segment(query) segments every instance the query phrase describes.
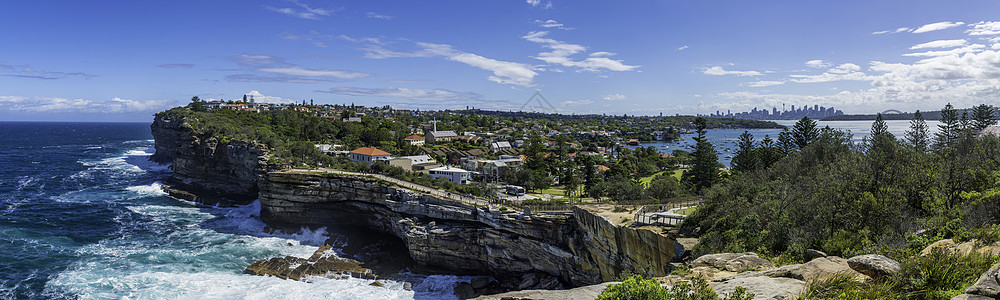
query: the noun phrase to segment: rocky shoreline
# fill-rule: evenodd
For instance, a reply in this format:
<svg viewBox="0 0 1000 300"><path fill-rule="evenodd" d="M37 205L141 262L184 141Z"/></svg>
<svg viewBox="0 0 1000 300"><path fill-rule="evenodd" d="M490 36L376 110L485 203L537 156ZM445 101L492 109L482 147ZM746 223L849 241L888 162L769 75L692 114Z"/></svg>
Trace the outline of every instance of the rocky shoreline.
<svg viewBox="0 0 1000 300"><path fill-rule="evenodd" d="M262 220L274 227L355 226L386 234L398 240L419 272L488 275L499 280L497 290L561 289L591 285L613 280L625 271L650 276L666 276L672 269L670 262L685 252L675 240L661 233L615 225L581 206L568 213L545 214L505 211L453 201L410 190L371 178L303 170L271 171L267 165L268 151L260 144L231 141L223 142L214 137L200 133L185 120L170 119L158 114L151 127L156 147L155 161L172 164L174 173L166 189L172 196L214 205L221 203L247 203L253 199L260 199ZM320 272L312 258L290 258L284 257L256 263L247 273L292 277L310 272ZM489 291L485 284L477 291L471 282L462 297L475 296Z"/></svg>

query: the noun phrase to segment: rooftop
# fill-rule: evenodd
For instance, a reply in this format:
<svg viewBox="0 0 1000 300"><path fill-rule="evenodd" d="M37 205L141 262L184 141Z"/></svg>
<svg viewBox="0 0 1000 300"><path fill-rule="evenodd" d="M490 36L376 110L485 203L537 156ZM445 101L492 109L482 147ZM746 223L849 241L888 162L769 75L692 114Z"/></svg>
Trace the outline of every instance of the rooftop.
<svg viewBox="0 0 1000 300"><path fill-rule="evenodd" d="M376 156L391 155L391 154L382 150L375 148L366 147L362 147L349 152L352 153L371 156Z"/></svg>

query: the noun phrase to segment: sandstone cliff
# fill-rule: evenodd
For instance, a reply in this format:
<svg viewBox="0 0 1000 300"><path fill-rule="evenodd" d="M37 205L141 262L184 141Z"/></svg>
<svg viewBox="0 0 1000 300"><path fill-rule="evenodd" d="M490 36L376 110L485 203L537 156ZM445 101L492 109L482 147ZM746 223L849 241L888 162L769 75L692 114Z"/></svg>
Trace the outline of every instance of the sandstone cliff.
<svg viewBox="0 0 1000 300"><path fill-rule="evenodd" d="M527 215L443 200L404 189L371 178L301 171L297 172L270 172L260 186L261 216L266 222L301 225L358 225L389 233L399 238L416 264L425 270L480 274L486 273L499 279L510 289L548 289L587 285L613 280L621 271L628 271L660 277L670 272L669 262L675 255L676 241L653 232L615 226L583 209L575 209L572 213Z"/></svg>
<svg viewBox="0 0 1000 300"><path fill-rule="evenodd" d="M265 147L257 142L221 141L216 137L200 132L190 125L190 121L162 112L156 115L151 126L151 132L154 137L156 153L150 159L162 163L170 163L174 171L170 184L198 195L198 201L213 204L224 198L239 203L245 203L256 198L258 185L267 169Z"/></svg>

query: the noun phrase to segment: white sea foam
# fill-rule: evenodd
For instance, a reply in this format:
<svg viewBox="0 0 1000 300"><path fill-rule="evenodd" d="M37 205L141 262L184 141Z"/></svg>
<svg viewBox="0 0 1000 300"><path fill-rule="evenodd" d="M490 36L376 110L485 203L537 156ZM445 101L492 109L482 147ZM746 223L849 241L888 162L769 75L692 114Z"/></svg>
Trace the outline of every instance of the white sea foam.
<svg viewBox="0 0 1000 300"><path fill-rule="evenodd" d="M159 182L154 182L154 183L147 185L131 186L126 188L126 190L142 195L149 196L162 196L168 194L162 190L162 184Z"/></svg>
<svg viewBox="0 0 1000 300"><path fill-rule="evenodd" d="M121 218L135 224L122 224L128 228L143 230L123 232L123 236L83 247L77 252L81 259L47 282L46 289L50 293L78 295L84 299L124 298L205 299L411 299L415 297L415 291L404 291L400 282L386 282L384 287L369 286L372 281L352 278L335 280L319 277L310 277L305 282L242 274L243 269L255 260L288 255L307 258L319 247L307 245L296 240L278 237L258 237L220 232L204 226L209 219L233 226L240 220L251 220L260 212L258 204L234 208L207 208L154 205L138 205L129 207L128 211L146 216L148 218ZM325 230L303 231L288 236L304 240L319 239ZM220 221L219 214L227 210Z"/></svg>

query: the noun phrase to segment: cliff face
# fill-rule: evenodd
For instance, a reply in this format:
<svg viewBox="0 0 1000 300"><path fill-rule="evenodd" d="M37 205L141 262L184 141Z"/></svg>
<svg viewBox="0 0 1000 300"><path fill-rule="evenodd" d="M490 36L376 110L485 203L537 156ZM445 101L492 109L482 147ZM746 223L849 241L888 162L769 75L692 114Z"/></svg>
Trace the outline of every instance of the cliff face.
<svg viewBox="0 0 1000 300"><path fill-rule="evenodd" d="M667 275L671 269L667 263L675 256L676 241L650 231L618 227L582 209L576 209L571 214L553 215L528 215L496 211L456 202L442 200L393 186L372 178L305 172L270 172L260 186L261 216L266 222L301 225L358 225L389 233L402 240L415 264L427 270L482 274L486 273L499 279L510 289L550 289L594 284L611 280L624 270L656 276Z"/></svg>
<svg viewBox="0 0 1000 300"><path fill-rule="evenodd" d="M222 197L242 204L257 197L258 184L262 179L267 167L264 146L257 143L233 141L222 143L217 139L197 132L185 119L172 117L164 113L157 113L150 128L155 140L156 153L150 159L162 163L171 163L174 173L170 183L181 189L197 194L201 202L215 202Z"/></svg>

